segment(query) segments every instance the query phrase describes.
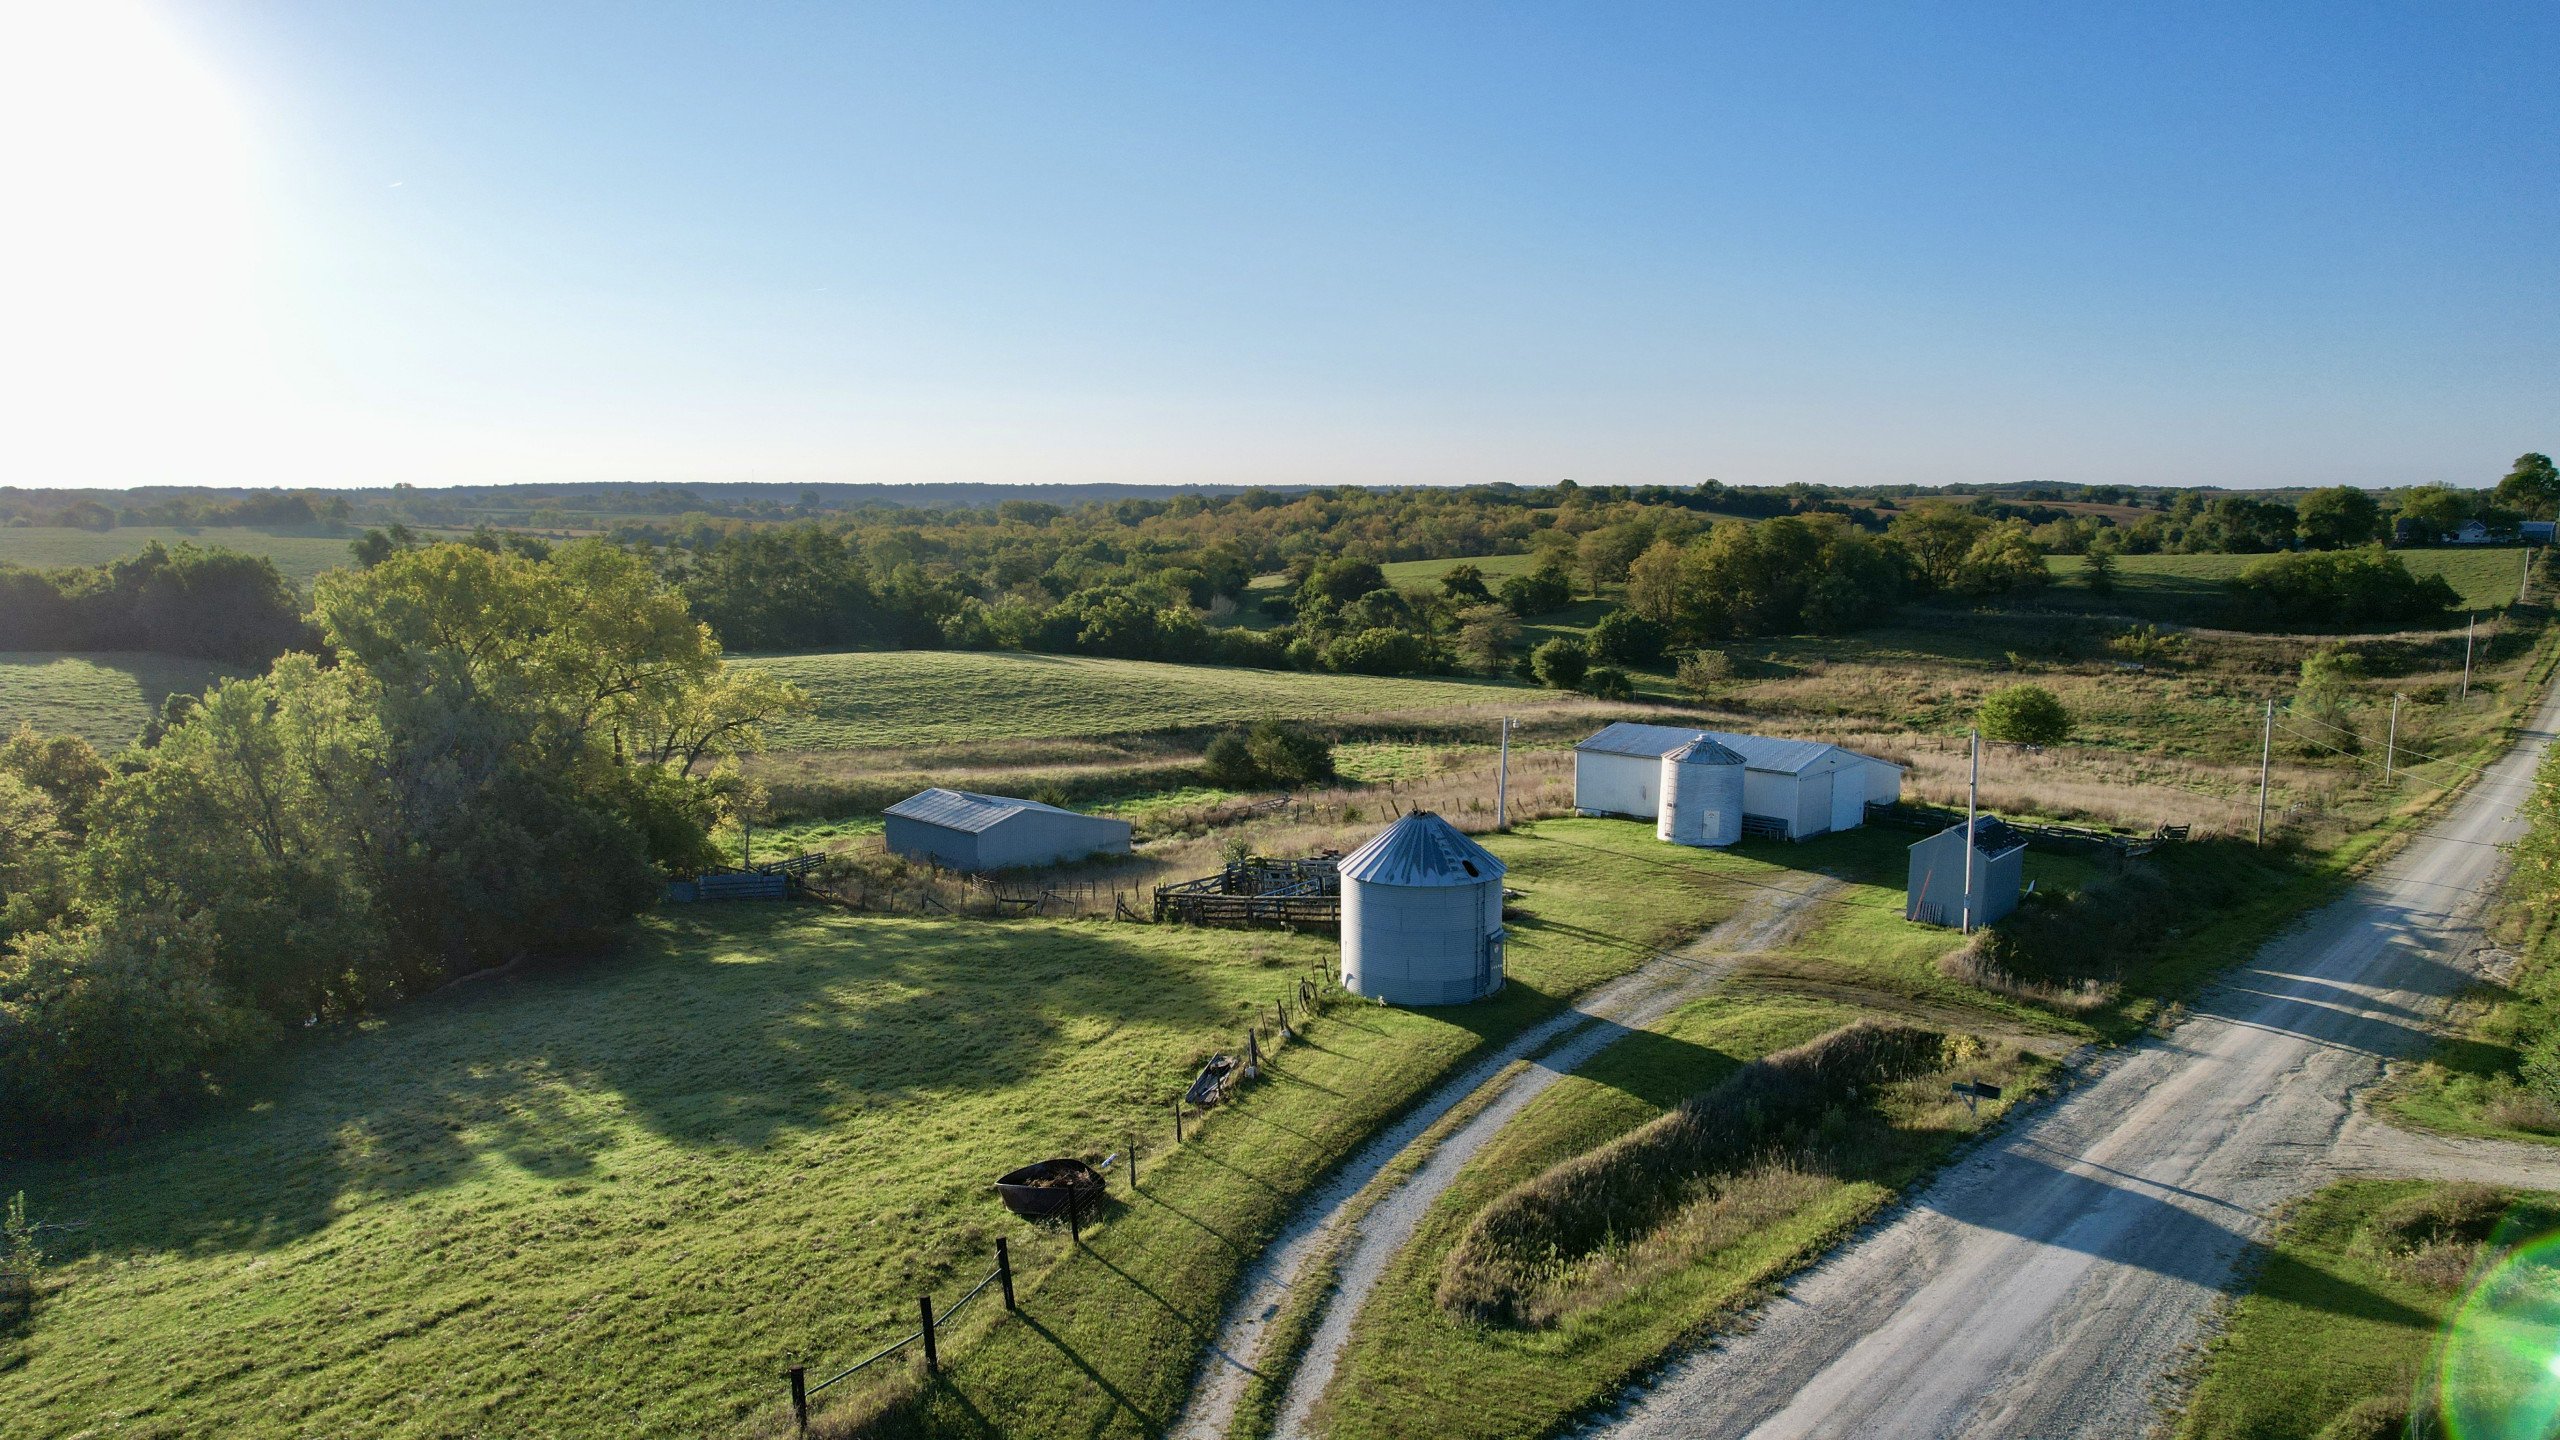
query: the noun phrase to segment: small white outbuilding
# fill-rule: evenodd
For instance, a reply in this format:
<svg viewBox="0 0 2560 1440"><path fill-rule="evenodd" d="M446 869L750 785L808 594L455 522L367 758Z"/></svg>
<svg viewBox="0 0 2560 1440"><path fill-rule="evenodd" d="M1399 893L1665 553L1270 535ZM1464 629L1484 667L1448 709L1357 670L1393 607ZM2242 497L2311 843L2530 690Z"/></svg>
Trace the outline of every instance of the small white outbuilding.
<svg viewBox="0 0 2560 1440"><path fill-rule="evenodd" d="M1966 920L1965 824L1957 824L1910 846L1905 917L1917 923L1960 928ZM1982 816L1973 821L1972 926L1996 922L2016 908L2021 896L2025 842L2014 830L1993 817Z"/></svg>
<svg viewBox="0 0 2560 1440"><path fill-rule="evenodd" d="M1420 1006L1464 1003L1495 993L1504 982L1503 862L1433 812L1417 811L1406 815L1341 860L1341 983L1349 992L1394 1004Z"/></svg>
<svg viewBox="0 0 2560 1440"><path fill-rule="evenodd" d="M1702 735L1663 755L1660 764L1658 838L1666 842L1699 847L1718 847L1734 844L1741 838L1746 780L1746 763L1740 754Z"/></svg>
<svg viewBox="0 0 2560 1440"><path fill-rule="evenodd" d="M1575 759L1576 809L1586 815L1620 815L1660 822L1664 757L1702 737L1739 755L1744 763L1743 814L1753 825L1796 840L1863 825L1868 803L1889 804L1899 799L1903 766L1826 743L1617 721L1577 745Z"/></svg>
<svg viewBox="0 0 2560 1440"><path fill-rule="evenodd" d="M885 840L891 852L970 872L1059 864L1096 855L1128 855L1133 831L1128 821L1084 814L1029 800L933 787L899 802L884 811Z"/></svg>

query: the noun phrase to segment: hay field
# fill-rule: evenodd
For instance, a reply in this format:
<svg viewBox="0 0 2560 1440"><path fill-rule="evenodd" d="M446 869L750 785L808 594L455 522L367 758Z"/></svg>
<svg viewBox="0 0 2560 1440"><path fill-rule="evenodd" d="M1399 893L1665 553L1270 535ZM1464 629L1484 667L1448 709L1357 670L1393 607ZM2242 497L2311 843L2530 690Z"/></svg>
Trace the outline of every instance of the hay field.
<svg viewBox="0 0 2560 1440"><path fill-rule="evenodd" d="M33 567L102 564L138 553L152 540L172 548L183 541L269 557L288 581L307 594L312 580L321 570L351 564L350 537L281 532L249 527L125 527L103 532L67 527L0 527L0 561Z"/></svg>
<svg viewBox="0 0 2560 1440"><path fill-rule="evenodd" d="M1482 712L1486 717L1573 702L1568 698L1507 683L1440 678L1366 677L1004 652L903 651L742 658L738 663L761 667L804 688L816 703L815 713L777 726L770 738L776 749L902 748L975 741L1094 737L1246 723L1268 716L1320 721L1373 714Z"/></svg>
<svg viewBox="0 0 2560 1440"><path fill-rule="evenodd" d="M44 733L77 735L108 752L134 739L170 693L197 693L215 681L242 673L217 662L139 652L0 652L0 733L13 732L23 722Z"/></svg>

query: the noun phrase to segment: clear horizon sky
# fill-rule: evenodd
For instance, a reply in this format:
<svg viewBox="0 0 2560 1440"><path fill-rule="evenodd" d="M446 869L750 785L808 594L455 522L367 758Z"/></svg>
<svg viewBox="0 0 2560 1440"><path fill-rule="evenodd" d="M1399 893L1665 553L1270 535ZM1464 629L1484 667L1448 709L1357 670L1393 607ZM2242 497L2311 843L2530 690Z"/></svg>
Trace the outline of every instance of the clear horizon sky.
<svg viewBox="0 0 2560 1440"><path fill-rule="evenodd" d="M11 361L0 414L0 484L466 484L567 480L1257 483L1925 483L2033 480L2225 485L2491 483L2519 451L2560 448L2560 6L2514 5L713 5L0 0L0 121L15 191L0 247L0 331Z"/></svg>

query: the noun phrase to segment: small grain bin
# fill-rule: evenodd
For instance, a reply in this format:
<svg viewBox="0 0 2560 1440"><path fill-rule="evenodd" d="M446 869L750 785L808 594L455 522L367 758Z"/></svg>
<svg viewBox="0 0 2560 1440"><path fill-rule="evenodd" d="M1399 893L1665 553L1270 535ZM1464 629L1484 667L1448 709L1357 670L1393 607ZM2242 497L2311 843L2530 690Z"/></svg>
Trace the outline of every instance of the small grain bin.
<svg viewBox="0 0 2560 1440"><path fill-rule="evenodd" d="M1665 842L1700 847L1727 846L1740 840L1744 800L1745 760L1739 753L1703 735L1665 753L1660 762L1658 837Z"/></svg>
<svg viewBox="0 0 2560 1440"><path fill-rule="evenodd" d="M1457 1005L1498 991L1504 980L1503 863L1435 813L1416 811L1405 816L1341 860L1341 982L1352 993L1400 1005Z"/></svg>

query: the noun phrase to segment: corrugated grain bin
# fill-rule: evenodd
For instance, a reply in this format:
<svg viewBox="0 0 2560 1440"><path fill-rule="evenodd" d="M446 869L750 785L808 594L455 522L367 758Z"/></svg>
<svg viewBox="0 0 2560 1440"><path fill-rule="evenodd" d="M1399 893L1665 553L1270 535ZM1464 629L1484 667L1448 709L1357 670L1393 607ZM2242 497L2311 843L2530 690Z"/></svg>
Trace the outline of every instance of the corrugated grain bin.
<svg viewBox="0 0 2560 1440"><path fill-rule="evenodd" d="M1404 817L1341 860L1341 983L1352 993L1402 1005L1458 1004L1487 996L1502 986L1505 936L1502 921L1503 862L1434 813L1417 811Z"/></svg>
<svg viewBox="0 0 2560 1440"><path fill-rule="evenodd" d="M1702 847L1728 846L1740 840L1745 788L1745 763L1741 754L1703 735L1664 754L1660 764L1660 807L1657 836L1665 842Z"/></svg>

